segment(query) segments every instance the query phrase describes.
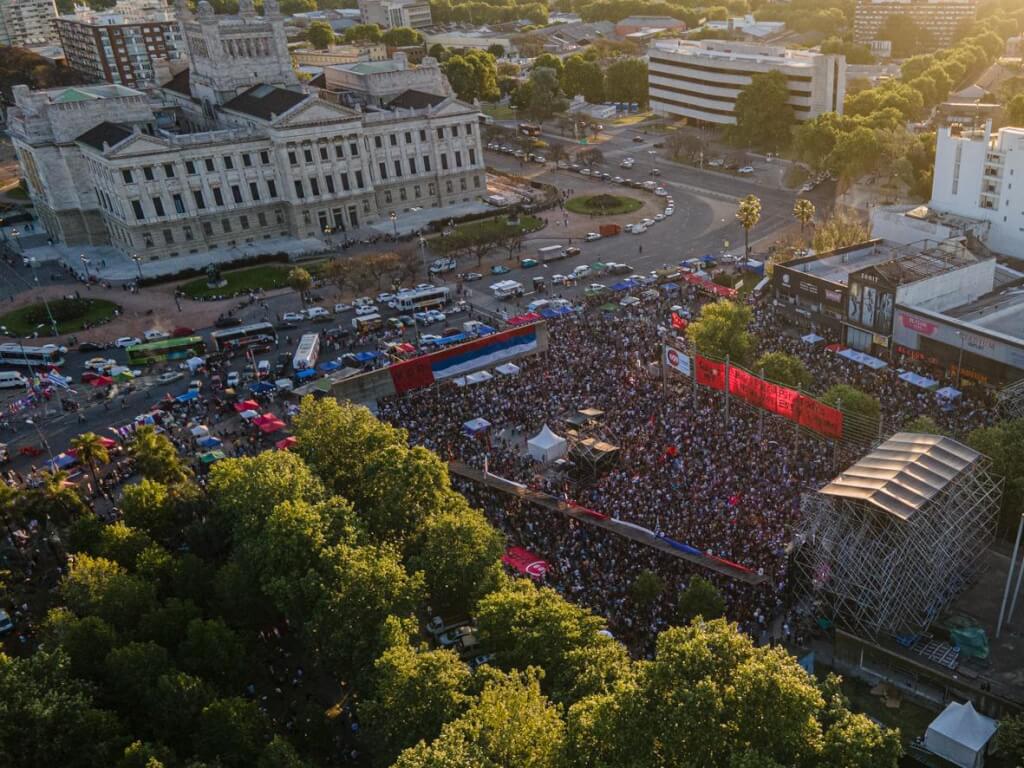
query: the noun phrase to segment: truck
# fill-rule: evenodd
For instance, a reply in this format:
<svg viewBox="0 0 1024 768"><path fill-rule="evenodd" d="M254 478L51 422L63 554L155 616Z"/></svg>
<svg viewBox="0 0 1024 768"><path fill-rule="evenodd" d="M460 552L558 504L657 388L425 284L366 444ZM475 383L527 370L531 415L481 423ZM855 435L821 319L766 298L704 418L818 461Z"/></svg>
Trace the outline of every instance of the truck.
<svg viewBox="0 0 1024 768"><path fill-rule="evenodd" d="M294 371L298 371L314 367L317 361L320 345L320 339L318 334L313 333L311 334L305 334L301 337L292 362Z"/></svg>
<svg viewBox="0 0 1024 768"><path fill-rule="evenodd" d="M499 299L507 299L524 295L524 290L522 284L516 281L510 280L504 280L490 286L494 296Z"/></svg>
<svg viewBox="0 0 1024 768"><path fill-rule="evenodd" d="M537 254L541 261L545 263L562 259L568 256L564 247L556 244L538 248Z"/></svg>
<svg viewBox="0 0 1024 768"><path fill-rule="evenodd" d="M620 234L622 229L619 224L601 224L598 229L598 231L602 238Z"/></svg>

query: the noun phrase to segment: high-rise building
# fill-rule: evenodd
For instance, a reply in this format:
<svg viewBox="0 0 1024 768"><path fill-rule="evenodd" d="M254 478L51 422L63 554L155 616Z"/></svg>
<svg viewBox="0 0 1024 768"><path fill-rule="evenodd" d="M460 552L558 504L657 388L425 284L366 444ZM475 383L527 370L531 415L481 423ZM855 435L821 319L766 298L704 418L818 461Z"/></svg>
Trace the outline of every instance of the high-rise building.
<svg viewBox="0 0 1024 768"><path fill-rule="evenodd" d="M112 12L95 12L89 11L57 17L55 24L69 66L96 80L131 86L153 83L155 79L154 59L181 59L183 50L182 36L178 22L168 10L154 10L140 11L129 8L119 8Z"/></svg>
<svg viewBox="0 0 1024 768"><path fill-rule="evenodd" d="M407 27L414 29L422 29L432 26L432 18L429 3L422 0L359 0L358 5L361 17L361 22L365 24L375 24L383 28Z"/></svg>
<svg viewBox="0 0 1024 768"><path fill-rule="evenodd" d="M879 31L890 16L907 16L931 36L934 48L948 47L954 41L954 33L961 22L976 18L976 0L858 0L855 11L854 28L854 38L857 43L868 44L879 38Z"/></svg>
<svg viewBox="0 0 1024 768"><path fill-rule="evenodd" d="M0 0L0 46L10 46L23 47L46 44L54 41L56 37L53 24L57 14L54 0Z"/></svg>
<svg viewBox="0 0 1024 768"><path fill-rule="evenodd" d="M751 83L753 75L776 71L786 76L790 97L788 101L799 121L807 120L829 111L842 112L845 93L845 57L759 44L709 40L697 41L674 40L655 41L649 52L649 90L651 107L655 112L716 124L731 125L736 123L735 104L738 94Z"/></svg>

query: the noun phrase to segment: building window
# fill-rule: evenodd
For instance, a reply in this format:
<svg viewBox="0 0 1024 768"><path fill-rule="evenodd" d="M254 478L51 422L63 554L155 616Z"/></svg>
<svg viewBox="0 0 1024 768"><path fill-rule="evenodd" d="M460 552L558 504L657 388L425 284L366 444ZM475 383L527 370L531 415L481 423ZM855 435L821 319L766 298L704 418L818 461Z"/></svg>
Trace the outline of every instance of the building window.
<svg viewBox="0 0 1024 768"><path fill-rule="evenodd" d="M391 204L392 202L392 192L389 190L385 190L384 195L386 204Z"/></svg>
<svg viewBox="0 0 1024 768"><path fill-rule="evenodd" d="M468 136L473 134L473 124L468 122L465 126L467 136Z"/></svg>
<svg viewBox="0 0 1024 768"><path fill-rule="evenodd" d="M260 199L259 188L257 182L250 182L249 185L250 191L250 195L253 201L259 201Z"/></svg>
<svg viewBox="0 0 1024 768"><path fill-rule="evenodd" d="M172 194L172 199L174 207L176 213L181 214L185 213L185 208L182 196L178 193Z"/></svg>
<svg viewBox="0 0 1024 768"><path fill-rule="evenodd" d="M151 233L145 232L143 235L143 243L146 248L150 248L154 247L153 239Z"/></svg>
<svg viewBox="0 0 1024 768"><path fill-rule="evenodd" d="M324 179L326 188L328 193L332 195L335 193L335 189L334 178L330 175L326 175Z"/></svg>
<svg viewBox="0 0 1024 768"><path fill-rule="evenodd" d="M364 189L364 181L363 174L361 170L356 170L355 173L356 186L360 189Z"/></svg>
<svg viewBox="0 0 1024 768"><path fill-rule="evenodd" d="M436 185L433 181L428 184L428 194L432 196L436 195Z"/></svg>
<svg viewBox="0 0 1024 768"><path fill-rule="evenodd" d="M340 142L335 145L335 153L336 159L343 159L344 155L343 146Z"/></svg>
<svg viewBox="0 0 1024 768"><path fill-rule="evenodd" d="M319 146L319 153L321 161L325 161L325 162L329 160L329 155L328 148L324 145Z"/></svg>
<svg viewBox="0 0 1024 768"><path fill-rule="evenodd" d="M462 158L461 151L455 151L455 158L456 166L460 168L462 167Z"/></svg>
<svg viewBox="0 0 1024 768"><path fill-rule="evenodd" d="M147 181L154 181L154 175L153 170L151 166L144 166L143 169L144 179Z"/></svg>
<svg viewBox="0 0 1024 768"><path fill-rule="evenodd" d="M474 187L476 188L480 188L481 184L481 180L479 176L474 176Z"/></svg>
<svg viewBox="0 0 1024 768"><path fill-rule="evenodd" d="M192 227L186 224L183 228L184 239L187 241L192 241L194 238Z"/></svg>
<svg viewBox="0 0 1024 768"><path fill-rule="evenodd" d="M412 142L412 135L411 131L406 131L404 135L406 145L407 144L411 144Z"/></svg>
<svg viewBox="0 0 1024 768"><path fill-rule="evenodd" d="M310 177L309 182L310 180L311 196L319 196L320 192L318 180L316 177Z"/></svg>
<svg viewBox="0 0 1024 768"><path fill-rule="evenodd" d="M273 179L266 179L266 184L268 192L268 196L272 199L275 199L277 196L276 183Z"/></svg>
<svg viewBox="0 0 1024 768"><path fill-rule="evenodd" d="M214 162L212 158L207 158L204 160L205 164L205 168L207 172L215 172L215 166Z"/></svg>
<svg viewBox="0 0 1024 768"><path fill-rule="evenodd" d="M439 139L443 139L444 137L444 128L439 126L436 130L437 138Z"/></svg>
<svg viewBox="0 0 1024 768"><path fill-rule="evenodd" d="M295 180L294 183L295 193L297 198L301 199L305 197L303 185L301 180Z"/></svg>
<svg viewBox="0 0 1024 768"><path fill-rule="evenodd" d="M250 153L243 153L241 156L242 162L244 167L252 167L252 159Z"/></svg>
<svg viewBox="0 0 1024 768"><path fill-rule="evenodd" d="M401 177L402 173L401 172L401 161L397 159L394 162L394 169L396 177Z"/></svg>
<svg viewBox="0 0 1024 768"><path fill-rule="evenodd" d="M266 216L264 212L258 212L257 216L259 227L267 227L267 221Z"/></svg>
<svg viewBox="0 0 1024 768"><path fill-rule="evenodd" d="M414 195L417 199L421 197L421 186L419 185L415 185L414 188Z"/></svg>
<svg viewBox="0 0 1024 768"><path fill-rule="evenodd" d="M358 157L359 155L358 142L353 141L349 143L350 156L354 157Z"/></svg>
<svg viewBox="0 0 1024 768"><path fill-rule="evenodd" d="M407 190L403 187L404 188L400 188L399 192L400 196L400 200L404 202L405 201L407 200Z"/></svg>
<svg viewBox="0 0 1024 768"><path fill-rule="evenodd" d="M379 136L375 136L374 139L375 146L376 148L381 149L383 145L382 141L382 137Z"/></svg>
<svg viewBox="0 0 1024 768"><path fill-rule="evenodd" d="M224 233L229 233L233 231L231 226L230 219L224 218L222 221L222 228Z"/></svg>
<svg viewBox="0 0 1024 768"><path fill-rule="evenodd" d="M162 199L158 196L152 198L152 203L157 217L163 217L165 213Z"/></svg>
<svg viewBox="0 0 1024 768"><path fill-rule="evenodd" d="M458 125L455 125L451 126L451 134L453 138L458 136L459 135L458 130Z"/></svg>
<svg viewBox="0 0 1024 768"><path fill-rule="evenodd" d="M239 222L241 229L246 230L249 228L249 221L247 215L240 215Z"/></svg>
<svg viewBox="0 0 1024 768"><path fill-rule="evenodd" d="M303 148L303 155L305 163L310 164L313 162L313 157L312 152L310 148Z"/></svg>
<svg viewBox="0 0 1024 768"><path fill-rule="evenodd" d="M416 158L410 157L408 160L409 165L410 175L414 175L417 173Z"/></svg>
<svg viewBox="0 0 1024 768"><path fill-rule="evenodd" d="M224 204L223 196L220 188L215 186L212 190L216 206L223 206Z"/></svg>
<svg viewBox="0 0 1024 768"><path fill-rule="evenodd" d="M441 153L440 157L441 161L441 166L442 170L448 170L448 158L446 153Z"/></svg>
<svg viewBox="0 0 1024 768"><path fill-rule="evenodd" d="M213 236L213 230L211 222L203 222L202 225L204 236L210 237Z"/></svg>
<svg viewBox="0 0 1024 768"><path fill-rule="evenodd" d="M326 233L329 228L328 217L326 211L318 211L318 221L321 231Z"/></svg>
<svg viewBox="0 0 1024 768"><path fill-rule="evenodd" d="M297 165L297 160L296 153L289 149L288 154L289 164L293 166Z"/></svg>
<svg viewBox="0 0 1024 768"><path fill-rule="evenodd" d="M466 191L467 189L467 184L466 179L467 178L463 177L459 179L460 183L460 190L462 191Z"/></svg>
<svg viewBox="0 0 1024 768"><path fill-rule="evenodd" d="M475 149L471 148L467 151L469 151L469 162L470 166L476 165L476 158Z"/></svg>
<svg viewBox="0 0 1024 768"><path fill-rule="evenodd" d="M166 178L170 179L175 177L174 167L172 163L164 163L163 167Z"/></svg>
<svg viewBox="0 0 1024 768"><path fill-rule="evenodd" d="M260 151L259 156L260 154L260 161L262 165L270 165L270 155L268 151Z"/></svg>
<svg viewBox="0 0 1024 768"><path fill-rule="evenodd" d="M202 210L206 207L204 198L201 190L193 190L193 194L195 203L198 209Z"/></svg>
<svg viewBox="0 0 1024 768"><path fill-rule="evenodd" d="M129 184L133 183L133 175L131 169L123 169L122 172L123 181Z"/></svg>
<svg viewBox="0 0 1024 768"><path fill-rule="evenodd" d="M307 225L311 224L311 216L309 210L305 210L302 212L303 218L303 224Z"/></svg>
<svg viewBox="0 0 1024 768"><path fill-rule="evenodd" d="M349 179L347 173L341 173L340 176L341 181L343 190L347 192L350 190L350 184Z"/></svg>
<svg viewBox="0 0 1024 768"><path fill-rule="evenodd" d="M446 192L450 194L453 192L453 186L452 179L451 181L450 179L446 181Z"/></svg>
<svg viewBox="0 0 1024 768"><path fill-rule="evenodd" d="M362 203L363 211L365 213L369 213L370 211L370 204L369 200L364 199Z"/></svg>
<svg viewBox="0 0 1024 768"><path fill-rule="evenodd" d="M385 180L388 178L386 166L385 162L379 162L379 172L381 180Z"/></svg>
<svg viewBox="0 0 1024 768"><path fill-rule="evenodd" d="M165 244L169 245L174 243L173 233L171 229L163 229L162 232Z"/></svg>
<svg viewBox="0 0 1024 768"><path fill-rule="evenodd" d="M186 170L188 175L196 175L196 170L194 161L190 160L185 162Z"/></svg>
<svg viewBox="0 0 1024 768"><path fill-rule="evenodd" d="M239 185L232 185L231 190L233 199L236 204L241 204L243 201L241 191Z"/></svg>
<svg viewBox="0 0 1024 768"><path fill-rule="evenodd" d="M132 207L136 220L142 221L145 218L143 208L140 200L132 200L131 203Z"/></svg>
<svg viewBox="0 0 1024 768"><path fill-rule="evenodd" d="M282 225L284 222L284 216L283 211L279 209L275 209L274 214L275 214L275 218L277 225Z"/></svg>

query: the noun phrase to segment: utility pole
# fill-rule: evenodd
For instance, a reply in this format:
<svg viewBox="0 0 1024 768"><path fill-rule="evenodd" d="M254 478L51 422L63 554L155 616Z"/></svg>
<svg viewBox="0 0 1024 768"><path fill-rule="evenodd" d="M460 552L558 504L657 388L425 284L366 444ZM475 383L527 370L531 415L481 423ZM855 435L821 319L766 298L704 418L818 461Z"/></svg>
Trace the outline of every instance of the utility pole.
<svg viewBox="0 0 1024 768"><path fill-rule="evenodd" d="M726 431L729 427L729 414L730 402L729 389L730 367L730 359L727 353L725 360L724 390L725 402L724 418Z"/></svg>
<svg viewBox="0 0 1024 768"><path fill-rule="evenodd" d="M1024 514L1022 514L1017 532L1014 546L1012 552L1003 596L998 617L997 625L995 636L998 640L1000 636L1004 620L1004 613L1009 595L1010 587L1014 574L1017 563L1017 557L1024 527ZM1020 566L1024 570L1024 563ZM1020 583L1018 579L1018 589Z"/></svg>

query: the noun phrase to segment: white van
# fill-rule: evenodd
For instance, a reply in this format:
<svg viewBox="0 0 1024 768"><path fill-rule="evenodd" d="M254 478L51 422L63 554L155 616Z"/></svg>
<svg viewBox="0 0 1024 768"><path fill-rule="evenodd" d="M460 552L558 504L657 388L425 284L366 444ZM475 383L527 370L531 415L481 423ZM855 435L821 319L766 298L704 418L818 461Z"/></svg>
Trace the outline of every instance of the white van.
<svg viewBox="0 0 1024 768"><path fill-rule="evenodd" d="M22 374L16 371L0 371L0 388L22 388L26 387L28 382Z"/></svg>
<svg viewBox="0 0 1024 768"><path fill-rule="evenodd" d="M306 310L306 315L308 319L311 319L321 317L329 317L329 313L324 307L314 306L316 307L311 307Z"/></svg>

